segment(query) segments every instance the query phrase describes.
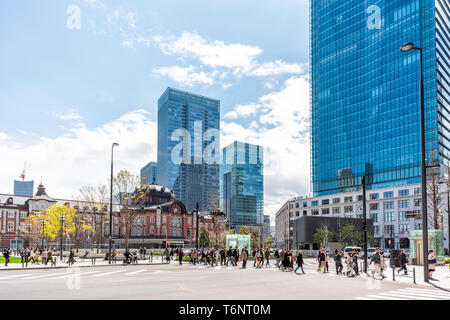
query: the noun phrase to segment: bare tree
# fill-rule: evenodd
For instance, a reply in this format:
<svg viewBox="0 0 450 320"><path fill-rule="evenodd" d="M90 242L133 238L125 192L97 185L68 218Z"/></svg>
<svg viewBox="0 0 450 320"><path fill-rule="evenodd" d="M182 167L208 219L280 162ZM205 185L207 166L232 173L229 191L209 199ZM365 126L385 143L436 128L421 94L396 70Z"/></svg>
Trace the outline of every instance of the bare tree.
<svg viewBox="0 0 450 320"><path fill-rule="evenodd" d="M429 156L430 160L427 165L428 166L427 177L427 207L432 210L432 214L429 218L429 222L435 230L440 228L440 222L442 218L441 212L441 208L443 204L442 198L445 193L440 187L441 183L445 183L445 178L440 176L439 171L438 153L431 148Z"/></svg>

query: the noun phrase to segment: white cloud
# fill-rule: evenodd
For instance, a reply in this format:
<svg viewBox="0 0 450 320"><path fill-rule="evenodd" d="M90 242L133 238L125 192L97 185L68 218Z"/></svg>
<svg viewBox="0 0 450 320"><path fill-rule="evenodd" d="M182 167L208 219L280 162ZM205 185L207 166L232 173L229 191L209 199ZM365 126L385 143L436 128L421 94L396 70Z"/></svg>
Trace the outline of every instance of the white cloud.
<svg viewBox="0 0 450 320"><path fill-rule="evenodd" d="M57 197L70 197L77 194L78 188L86 184L94 184L105 183L109 175L110 151L112 142L118 142L119 146L115 151L115 173L121 169L126 169L138 174L141 167L152 160L156 160L156 142L157 128L156 123L148 119L146 110L137 110L128 113L121 117L96 128L89 129L85 125L70 129L68 135L55 138L43 137L34 145L25 145L15 142L11 139L4 141L0 144L0 153L9 155L1 161L4 169L0 171L0 191L5 192L12 192L12 181L19 176L24 160L31 164L33 169L30 173L30 179L39 180L43 177L43 181L50 196Z"/></svg>
<svg viewBox="0 0 450 320"><path fill-rule="evenodd" d="M9 139L9 137L6 133L0 132L0 141Z"/></svg>
<svg viewBox="0 0 450 320"><path fill-rule="evenodd" d="M126 16L127 21L130 27L132 28L136 28L136 17L134 13L130 12L128 12Z"/></svg>
<svg viewBox="0 0 450 320"><path fill-rule="evenodd" d="M226 44L225 42L217 40L209 42L196 33L184 32L179 37L171 36L167 37L159 36L154 36L153 40L161 49L165 54L176 54L187 57L194 57L198 59L204 64L213 68L220 67L232 68L244 71L249 71L252 67L254 58L262 52L262 49L256 46L245 45L241 44Z"/></svg>
<svg viewBox="0 0 450 320"><path fill-rule="evenodd" d="M235 109L232 111L227 113L224 117L226 119L236 119L240 117L246 117L250 115L255 115L257 111L260 107L260 105L255 103L252 103L248 105L237 105Z"/></svg>
<svg viewBox="0 0 450 320"><path fill-rule="evenodd" d="M75 112L72 112L67 114L61 115L59 117L60 120L82 120L82 116Z"/></svg>
<svg viewBox="0 0 450 320"><path fill-rule="evenodd" d="M310 169L309 140L309 82L307 77L294 77L286 80L282 89L259 98L257 103L248 104L253 108L241 115L242 106L236 106L233 122L222 121L221 126L221 145L226 146L235 140L258 144L264 146L264 175L265 197L265 213L273 215L286 200L290 197L309 193ZM250 115L254 115L255 119L250 126L242 126L239 120ZM255 116L253 110L257 111Z"/></svg>
<svg viewBox="0 0 450 320"><path fill-rule="evenodd" d="M213 78L202 71L200 72L195 72L195 67L191 65L187 67L174 66L155 68L152 72L160 75L167 76L177 83L181 83L188 86L192 86L195 84L203 84L210 85L214 83L214 78Z"/></svg>
<svg viewBox="0 0 450 320"><path fill-rule="evenodd" d="M249 73L250 75L259 76L263 76L278 75L286 73L291 74L302 74L305 70L303 66L299 64L290 64L285 62L281 60L276 60L273 62L266 62L256 66Z"/></svg>
<svg viewBox="0 0 450 320"><path fill-rule="evenodd" d="M123 48L132 48L134 47L133 42L133 40L131 39L125 39L127 40L123 40L122 45Z"/></svg>

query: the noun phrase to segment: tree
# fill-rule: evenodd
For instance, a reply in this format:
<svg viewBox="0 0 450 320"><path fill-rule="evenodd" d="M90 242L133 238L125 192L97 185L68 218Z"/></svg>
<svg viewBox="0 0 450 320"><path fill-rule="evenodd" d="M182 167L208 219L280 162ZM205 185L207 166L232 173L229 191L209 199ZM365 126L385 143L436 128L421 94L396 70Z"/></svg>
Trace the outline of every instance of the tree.
<svg viewBox="0 0 450 320"><path fill-rule="evenodd" d="M432 159L427 164L427 208L430 208L432 212L432 215L428 214L429 224L435 229L441 229L444 227L441 223L443 216L441 210L444 203L441 198L446 194L439 186L443 184L449 184L444 177L440 176L439 171L439 154L431 147L429 155L429 159Z"/></svg>
<svg viewBox="0 0 450 320"><path fill-rule="evenodd" d="M140 185L140 177L126 170L121 170L113 179L113 196L118 204L122 205L120 206L130 205L132 201L129 197L133 195Z"/></svg>
<svg viewBox="0 0 450 320"><path fill-rule="evenodd" d="M329 242L332 241L334 233L325 228L317 228L316 231L316 233L314 233L313 238L314 243L315 243L323 247L326 247Z"/></svg>
<svg viewBox="0 0 450 320"><path fill-rule="evenodd" d="M199 237L199 246L204 247L209 247L210 245L209 232L206 230L202 230Z"/></svg>
<svg viewBox="0 0 450 320"><path fill-rule="evenodd" d="M343 226L339 234L339 238L338 236L339 242L341 242L344 246L355 245L356 243L356 241L355 226L348 224L344 226Z"/></svg>

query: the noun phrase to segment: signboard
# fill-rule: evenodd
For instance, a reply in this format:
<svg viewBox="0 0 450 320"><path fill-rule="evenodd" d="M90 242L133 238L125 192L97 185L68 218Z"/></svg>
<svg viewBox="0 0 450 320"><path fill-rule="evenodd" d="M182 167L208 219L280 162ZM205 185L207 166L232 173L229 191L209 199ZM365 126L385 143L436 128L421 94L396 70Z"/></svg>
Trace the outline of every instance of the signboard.
<svg viewBox="0 0 450 320"><path fill-rule="evenodd" d="M233 248L238 247L239 251L240 251L245 247L247 247L247 250L251 251L251 240L250 235L227 235L226 238L226 247L228 250L230 246Z"/></svg>

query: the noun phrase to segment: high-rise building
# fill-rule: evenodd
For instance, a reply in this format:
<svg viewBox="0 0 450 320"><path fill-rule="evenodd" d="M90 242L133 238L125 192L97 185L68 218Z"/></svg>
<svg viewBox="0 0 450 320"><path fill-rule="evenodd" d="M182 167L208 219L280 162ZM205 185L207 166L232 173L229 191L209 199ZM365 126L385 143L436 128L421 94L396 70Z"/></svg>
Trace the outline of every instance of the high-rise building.
<svg viewBox="0 0 450 320"><path fill-rule="evenodd" d="M264 198L263 175L263 147L256 145L236 141L222 149L222 163L220 172L221 180L220 186L221 202L221 208L230 221L231 228L238 229L243 226L263 227Z"/></svg>
<svg viewBox="0 0 450 320"><path fill-rule="evenodd" d="M185 204L188 210L195 209L198 201L200 211L216 211L219 206L219 185L220 111L220 101L202 96L171 88L167 88L158 101L158 155L157 164L158 183L172 189L176 197Z"/></svg>
<svg viewBox="0 0 450 320"><path fill-rule="evenodd" d="M141 180L141 184L152 184L153 182L157 183L157 163L155 162L150 162L142 168L140 172Z"/></svg>
<svg viewBox="0 0 450 320"><path fill-rule="evenodd" d="M423 49L425 96L426 151L430 160L432 153L436 161L445 161L450 154L450 49L450 6L446 0L416 0L364 1L356 0L340 1L310 0L310 59L312 86L311 97L312 125L312 143L311 166L314 197L358 190L362 176L366 175L368 189L392 187L420 182L421 151L420 146L420 52L415 50L405 53L400 51L401 46L408 41Z"/></svg>
<svg viewBox="0 0 450 320"><path fill-rule="evenodd" d="M14 195L17 196L26 196L31 197L33 196L34 184L34 180L30 181L26 181L14 180Z"/></svg>

